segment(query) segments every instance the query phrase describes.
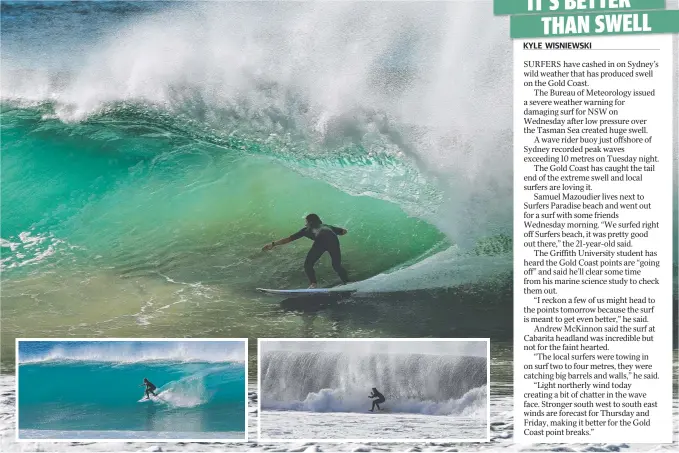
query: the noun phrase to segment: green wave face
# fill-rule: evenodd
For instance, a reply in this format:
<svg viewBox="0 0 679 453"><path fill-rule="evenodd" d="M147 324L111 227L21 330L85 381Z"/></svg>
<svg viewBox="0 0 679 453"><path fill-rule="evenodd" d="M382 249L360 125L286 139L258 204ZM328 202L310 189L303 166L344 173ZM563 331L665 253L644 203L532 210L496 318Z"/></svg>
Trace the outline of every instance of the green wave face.
<svg viewBox="0 0 679 453"><path fill-rule="evenodd" d="M18 428L60 431L117 431L157 431L168 430L196 432L243 432L245 428L245 370L242 364L171 363L165 362L128 364L84 362L23 364L19 365L21 411ZM144 388L140 384L142 378L148 375L154 377L160 399L155 400L152 414L147 413L150 409L139 404L144 395Z"/></svg>
<svg viewBox="0 0 679 453"><path fill-rule="evenodd" d="M304 161L297 170L289 157L284 162L265 153L212 144L142 124L118 122L91 122L69 125L53 119L42 120L36 110L11 110L3 113L3 184L2 188L3 238L16 249L3 257L8 277L44 271L45 266L62 272L90 267L109 268L122 275L162 274L174 280L205 283L223 281L236 288L250 289L256 286L303 284L302 262L311 242L305 239L267 254L259 249L269 241L290 235L304 225L304 214L317 212L325 222L348 228L349 234L341 239L345 261L356 279L366 278L422 254L444 238L441 233L423 221L407 216L397 205L368 196L352 196L321 180L325 172L336 172L339 167L313 166ZM351 174L351 165L341 170Z"/></svg>
<svg viewBox="0 0 679 453"><path fill-rule="evenodd" d="M419 312L433 294L511 269L511 100L505 89L511 82L511 49L505 45L506 29L489 24L486 7L457 2L421 4L358 4L166 2L21 2L2 4L2 208L2 338L9 358L14 337L97 336L126 337L394 336L402 334L413 319L410 306L396 316L386 295L383 308L355 303L361 310L341 308L315 317L291 314L273 299L255 292L255 287L298 288L308 285L302 266L311 242L305 238L265 253L261 246L300 230L305 214L315 212L327 223L349 229L341 239L343 263L354 281L391 271L385 291L429 291L411 309ZM339 281L325 255L316 267L320 285L328 286ZM438 307L430 311L432 319L448 319L451 315ZM370 281L382 286L384 275ZM390 321L375 328L374 319Z"/></svg>
<svg viewBox="0 0 679 453"><path fill-rule="evenodd" d="M258 140L213 143L169 128L160 121L146 122L139 118L124 122L114 115L72 124L49 118L43 110L5 108L2 114L2 199L3 331L4 357L12 357L13 338L22 336L211 337L297 336L304 319L272 313L278 305L255 291L256 287L293 288L308 285L302 264L312 242L305 238L265 253L261 246L297 231L304 225L303 215L316 211L324 221L350 230L341 238L343 262L353 280L365 279L417 258L445 239L443 234L426 222L406 214L397 204L370 196L351 195L322 180L368 171L387 179L400 179L412 169L387 162L311 159L299 162L288 154L278 156ZM319 282L324 286L338 282L326 254L316 266ZM327 335L334 329L334 320L316 321L314 329Z"/></svg>
<svg viewBox="0 0 679 453"><path fill-rule="evenodd" d="M312 242L305 238L265 253L261 246L297 231L304 225L304 214L317 212L325 222L347 228L350 232L341 238L343 262L353 280L367 278L415 259L446 239L431 225L405 213L397 204L371 196L351 195L326 181L366 171L386 179L402 179L413 169L393 162L343 157L341 161L318 158L299 160L257 140L207 140L169 127L157 119L104 116L71 125L49 117L43 109L16 109L3 107L2 177L3 340L8 346L16 336L92 335L150 337L187 336L253 337L266 334L294 335L303 320L269 314L271 301L256 294L255 287L294 288L308 285L302 264ZM338 281L326 254L316 267L320 284L329 285ZM315 323L318 330L332 329L332 320Z"/></svg>

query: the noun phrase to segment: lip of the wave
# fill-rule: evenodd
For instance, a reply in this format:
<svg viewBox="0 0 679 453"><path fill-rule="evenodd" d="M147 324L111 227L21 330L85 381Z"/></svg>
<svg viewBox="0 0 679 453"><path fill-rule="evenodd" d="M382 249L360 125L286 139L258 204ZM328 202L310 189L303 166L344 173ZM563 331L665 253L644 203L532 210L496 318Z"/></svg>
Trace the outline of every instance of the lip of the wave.
<svg viewBox="0 0 679 453"><path fill-rule="evenodd" d="M99 363L122 364L147 363L242 363L246 360L245 344L234 343L210 342L158 341L134 342L117 340L97 342L81 342L80 340L60 341L51 344L41 351L33 349L34 340L23 340L19 345L18 364L39 363L57 363L61 362L78 363Z"/></svg>

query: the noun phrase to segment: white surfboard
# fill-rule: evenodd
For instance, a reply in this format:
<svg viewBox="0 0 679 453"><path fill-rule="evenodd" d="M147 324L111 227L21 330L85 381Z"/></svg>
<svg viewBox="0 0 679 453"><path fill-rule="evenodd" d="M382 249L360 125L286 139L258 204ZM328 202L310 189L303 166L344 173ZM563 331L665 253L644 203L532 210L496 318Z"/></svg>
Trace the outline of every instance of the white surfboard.
<svg viewBox="0 0 679 453"><path fill-rule="evenodd" d="M277 289L255 288L259 291L266 294L284 296L295 297L312 296L342 294L349 294L355 292L355 289L344 289L340 288L329 288L297 289L287 290Z"/></svg>

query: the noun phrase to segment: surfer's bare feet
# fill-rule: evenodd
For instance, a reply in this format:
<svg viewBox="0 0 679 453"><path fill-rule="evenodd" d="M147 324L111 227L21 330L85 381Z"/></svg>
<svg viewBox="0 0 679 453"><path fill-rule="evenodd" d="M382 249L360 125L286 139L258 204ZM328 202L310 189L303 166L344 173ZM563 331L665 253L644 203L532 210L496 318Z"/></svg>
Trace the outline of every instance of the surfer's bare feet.
<svg viewBox="0 0 679 453"><path fill-rule="evenodd" d="M317 288L317 284L316 283L312 283L308 288L309 289L313 289Z"/></svg>

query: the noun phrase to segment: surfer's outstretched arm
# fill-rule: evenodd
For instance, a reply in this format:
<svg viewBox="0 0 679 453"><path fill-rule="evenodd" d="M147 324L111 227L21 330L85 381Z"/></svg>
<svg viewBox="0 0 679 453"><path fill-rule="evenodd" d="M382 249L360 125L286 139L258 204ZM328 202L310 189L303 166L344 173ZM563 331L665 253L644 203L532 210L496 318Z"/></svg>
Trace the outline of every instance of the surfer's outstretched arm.
<svg viewBox="0 0 679 453"><path fill-rule="evenodd" d="M287 244L300 238L305 236L305 229L303 229L293 234L288 237L280 239L276 241L273 241L269 244L265 245L262 249L264 251L270 250L276 246L281 245Z"/></svg>
<svg viewBox="0 0 679 453"><path fill-rule="evenodd" d="M293 236L283 238L279 240L275 241L273 241L262 248L263 251L267 251L270 250L276 246L281 245L283 245L291 242L294 241Z"/></svg>

